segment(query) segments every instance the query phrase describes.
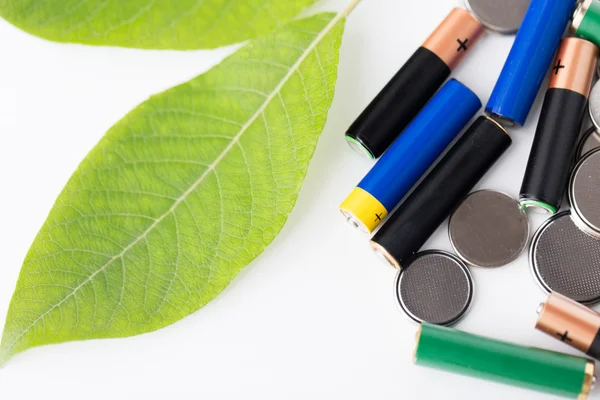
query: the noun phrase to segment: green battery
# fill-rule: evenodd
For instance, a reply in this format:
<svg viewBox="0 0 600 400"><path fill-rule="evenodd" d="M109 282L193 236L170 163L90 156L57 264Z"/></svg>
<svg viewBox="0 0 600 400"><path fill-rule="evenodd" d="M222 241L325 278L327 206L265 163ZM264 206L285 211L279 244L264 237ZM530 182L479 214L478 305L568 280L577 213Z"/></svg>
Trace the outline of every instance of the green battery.
<svg viewBox="0 0 600 400"><path fill-rule="evenodd" d="M423 323L418 333L414 359L415 364L535 390L561 396L583 400L587 398L595 382L595 365L593 361L585 358L558 353L550 351L507 343L463 332L449 328Z"/></svg>
<svg viewBox="0 0 600 400"><path fill-rule="evenodd" d="M585 0L578 7L573 17L572 29L576 36L590 41L600 47L600 1L596 0Z"/></svg>

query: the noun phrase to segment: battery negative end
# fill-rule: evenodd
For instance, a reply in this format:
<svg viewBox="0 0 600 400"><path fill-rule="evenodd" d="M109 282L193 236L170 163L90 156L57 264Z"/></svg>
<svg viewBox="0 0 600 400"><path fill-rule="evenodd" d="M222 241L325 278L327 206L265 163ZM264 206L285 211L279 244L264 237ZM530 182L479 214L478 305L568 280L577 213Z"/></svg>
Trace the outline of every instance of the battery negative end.
<svg viewBox="0 0 600 400"><path fill-rule="evenodd" d="M529 199L520 199L520 205L522 209L536 213L541 214L551 215L556 214L557 211L555 207L542 202Z"/></svg>
<svg viewBox="0 0 600 400"><path fill-rule="evenodd" d="M574 13L571 28L572 32L576 32L579 28L587 12L593 1L594 0L586 0L582 2L581 2Z"/></svg>
<svg viewBox="0 0 600 400"><path fill-rule="evenodd" d="M510 128L514 127L518 124L517 123L511 119L490 111L486 111L486 116L487 116L495 121L505 128Z"/></svg>
<svg viewBox="0 0 600 400"><path fill-rule="evenodd" d="M378 256L388 265L396 269L400 269L401 267L394 257L391 256L387 250L377 243L371 241L371 247L374 252Z"/></svg>
<svg viewBox="0 0 600 400"><path fill-rule="evenodd" d="M371 153L361 141L347 134L345 137L347 142L352 149L358 154L364 157L366 156L368 159L373 160L375 159L374 155Z"/></svg>
<svg viewBox="0 0 600 400"><path fill-rule="evenodd" d="M578 397L578 400L587 400L590 394L594 388L596 384L595 368L595 364L593 360L588 360L585 369L585 374L581 392Z"/></svg>
<svg viewBox="0 0 600 400"><path fill-rule="evenodd" d="M542 311L543 312L545 305L545 303L543 302L539 304L536 310L537 315L541 315Z"/></svg>
<svg viewBox="0 0 600 400"><path fill-rule="evenodd" d="M339 208L346 220L353 226L358 228L367 233L372 233L383 220L387 217L388 213L385 207L372 195L360 187L356 187L340 206Z"/></svg>

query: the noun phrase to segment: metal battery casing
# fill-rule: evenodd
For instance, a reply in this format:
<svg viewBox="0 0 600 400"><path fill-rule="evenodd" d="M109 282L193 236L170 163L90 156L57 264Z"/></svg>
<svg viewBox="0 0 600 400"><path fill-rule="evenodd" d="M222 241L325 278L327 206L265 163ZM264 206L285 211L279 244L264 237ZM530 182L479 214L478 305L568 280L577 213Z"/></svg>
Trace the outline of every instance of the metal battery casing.
<svg viewBox="0 0 600 400"><path fill-rule="evenodd" d="M522 22L531 0L506 0L502 1L494 0L464 0L466 8L487 28L499 33L506 34L513 34L517 32Z"/></svg>
<svg viewBox="0 0 600 400"><path fill-rule="evenodd" d="M564 211L551 217L536 231L531 242L529 253L529 262L533 277L545 293L557 292L581 303L590 305L600 302L600 252L600 241L580 230L570 217L571 211Z"/></svg>
<svg viewBox="0 0 600 400"><path fill-rule="evenodd" d="M596 129L596 127L592 127L585 132L579 141L579 145L577 148L577 157L575 160L576 163L584 157L596 149L600 148L600 134Z"/></svg>
<svg viewBox="0 0 600 400"><path fill-rule="evenodd" d="M597 131L595 127L592 127L586 131L581 138L578 147L576 159L576 163L580 160L585 156L596 149L600 148L600 135Z"/></svg>
<svg viewBox="0 0 600 400"><path fill-rule="evenodd" d="M482 190L469 195L450 217L449 226L449 234L451 243L457 255L470 265L486 268L494 268L506 265L517 259L526 247L529 233L529 223L526 215L516 200L503 193L487 190Z"/></svg>
<svg viewBox="0 0 600 400"><path fill-rule="evenodd" d="M572 210L571 216L576 225L588 234L600 240L600 209L599 205L600 193L600 148L589 153L578 162L574 169L572 174L568 192L569 200Z"/></svg>
<svg viewBox="0 0 600 400"><path fill-rule="evenodd" d="M590 93L589 102L589 115L592 122L596 130L600 131L600 84L598 81L593 87Z"/></svg>
<svg viewBox="0 0 600 400"><path fill-rule="evenodd" d="M426 322L446 326L454 325L463 318L470 308L473 299L474 289L473 279L467 266L457 257L447 252L431 250L419 253L403 268L398 273L395 281L394 290L395 296L402 311L414 321L419 323Z"/></svg>

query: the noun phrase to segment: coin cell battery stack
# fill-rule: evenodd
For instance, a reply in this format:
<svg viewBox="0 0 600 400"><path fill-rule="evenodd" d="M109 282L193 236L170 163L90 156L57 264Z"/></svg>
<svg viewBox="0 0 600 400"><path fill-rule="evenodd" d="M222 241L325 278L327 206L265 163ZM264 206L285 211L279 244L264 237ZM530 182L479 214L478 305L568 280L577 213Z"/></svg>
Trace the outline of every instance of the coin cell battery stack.
<svg viewBox="0 0 600 400"><path fill-rule="evenodd" d="M359 153L373 159L378 159L408 125L448 78L453 70L476 43L484 31L483 26L467 11L455 8L382 90L351 126L346 133L347 142Z"/></svg>

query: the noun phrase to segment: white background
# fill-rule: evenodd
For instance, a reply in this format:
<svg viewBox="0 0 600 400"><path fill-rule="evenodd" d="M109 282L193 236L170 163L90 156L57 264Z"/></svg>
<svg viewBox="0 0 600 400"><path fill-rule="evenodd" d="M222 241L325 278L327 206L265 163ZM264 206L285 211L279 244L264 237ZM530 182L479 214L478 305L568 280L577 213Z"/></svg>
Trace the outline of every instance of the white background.
<svg viewBox="0 0 600 400"><path fill-rule="evenodd" d="M368 237L348 227L336 208L371 166L352 152L342 139L346 128L459 0L364 0L349 19L343 42L337 90L331 111L299 200L282 233L260 258L247 267L218 298L200 311L171 326L154 333L126 339L79 342L36 348L17 355L0 372L0 400L40 399L300 399L541 399L550 397L510 387L413 366L412 355L417 326L400 312L391 293L395 272L381 263L368 248ZM231 51L158 52L55 44L31 36L0 20L0 319L3 323L23 258L59 192L78 164L109 127L150 95L187 80L211 67ZM472 310L457 328L490 337L577 354L571 349L533 329L537 305L546 298L531 277L525 253L515 264L496 270L473 269L477 292ZM514 38L489 33L454 74L487 101ZM512 129L513 147L479 185L517 196L540 108L539 98L525 129ZM444 225L426 247L451 250ZM341 10L347 0L324 1L320 9ZM537 217L532 230L542 221Z"/></svg>

